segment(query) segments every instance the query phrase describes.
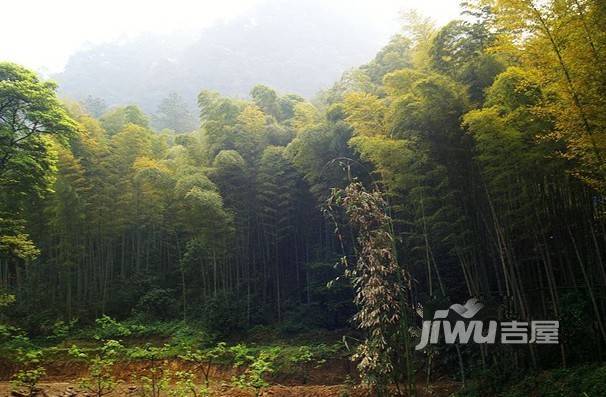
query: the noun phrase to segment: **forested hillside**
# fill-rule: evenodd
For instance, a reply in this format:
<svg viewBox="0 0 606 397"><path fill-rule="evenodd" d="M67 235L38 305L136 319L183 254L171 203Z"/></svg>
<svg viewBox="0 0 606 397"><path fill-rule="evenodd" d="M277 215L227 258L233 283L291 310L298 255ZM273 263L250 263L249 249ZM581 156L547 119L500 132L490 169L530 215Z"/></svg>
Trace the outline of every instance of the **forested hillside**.
<svg viewBox="0 0 606 397"><path fill-rule="evenodd" d="M15 336L57 342L78 335L77 329L113 329L99 340L145 334L139 327L181 324L218 340L240 341L259 334L290 338L313 331L344 335L344 345L358 368L353 376L371 387L370 395L430 395L432 381L446 377L460 383L459 396L563 395L601 396L606 387L603 363L606 353L606 174L606 6L599 0L502 0L466 4L461 18L439 28L420 17L409 19L407 34L397 35L371 61L349 72L313 100L257 84L246 100L203 89L197 96L199 122L192 126L186 103L175 94L165 101L152 129L150 117L135 104L99 112L94 102L60 101L55 86L16 64L0 63L0 300L2 355L14 357ZM482 300L497 320L559 320L559 345L433 345L415 352L424 317L473 297ZM280 354L263 352L245 359L231 352L258 370ZM181 333L170 331L172 350L204 345L198 340L185 347ZM268 384L240 377L239 385L259 390ZM562 371L520 381L525 375L558 368ZM312 362L311 354L292 359L298 364ZM273 371L254 372L263 381ZM318 365L327 362L318 352Z"/></svg>
<svg viewBox="0 0 606 397"><path fill-rule="evenodd" d="M263 3L258 7L226 22L209 27L194 35L182 33L148 34L137 37L88 46L70 57L64 71L53 76L60 83L59 92L80 101L89 97L102 99L108 106L136 103L147 112L155 112L159 103L171 92L177 92L193 108L197 94L203 89L215 90L227 95L244 98L255 84L264 84L280 91L287 91L310 97L331 84L344 72L366 61L384 44L388 36L348 10L339 10L329 3L322 1L291 2L284 0Z"/></svg>

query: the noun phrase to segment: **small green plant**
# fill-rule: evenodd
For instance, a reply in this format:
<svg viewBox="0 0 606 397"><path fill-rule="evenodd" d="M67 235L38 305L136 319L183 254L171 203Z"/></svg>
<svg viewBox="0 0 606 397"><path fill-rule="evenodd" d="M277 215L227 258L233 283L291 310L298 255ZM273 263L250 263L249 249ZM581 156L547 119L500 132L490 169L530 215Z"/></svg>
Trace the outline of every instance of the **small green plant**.
<svg viewBox="0 0 606 397"><path fill-rule="evenodd" d="M265 378L265 376L274 372L275 361L281 350L279 347L275 347L262 351L255 357L250 365L246 369L242 375L233 378L232 381L235 386L242 388L252 388L255 392L255 396L259 396L262 389L269 385Z"/></svg>
<svg viewBox="0 0 606 397"><path fill-rule="evenodd" d="M26 395L31 397L37 395L40 390L38 387L39 380L46 374L44 367L40 365L43 355L43 351L38 349L25 349L19 348L16 355L16 360L21 368L13 376L11 383L13 390L20 389L26 389Z"/></svg>
<svg viewBox="0 0 606 397"><path fill-rule="evenodd" d="M309 346L300 346L295 353L291 356L290 360L299 367L303 378L303 383L306 384L308 380L309 374L309 367L314 360L314 356L312 351Z"/></svg>
<svg viewBox="0 0 606 397"><path fill-rule="evenodd" d="M147 375L141 375L136 377L135 380L139 386L138 391L139 391L138 395L141 397L160 397L162 391L166 389L169 383L168 379L164 375L164 371L156 368L152 368L147 371Z"/></svg>
<svg viewBox="0 0 606 397"><path fill-rule="evenodd" d="M39 380L46 374L44 367L36 367L36 368L25 370L19 370L13 377L11 384L13 389L24 388L27 390L27 395L31 397L36 395L39 391L38 384Z"/></svg>
<svg viewBox="0 0 606 397"><path fill-rule="evenodd" d="M202 346L210 346L210 342L212 341L212 337L204 330L190 325L179 324L170 334L171 338L169 343L172 352L176 355L185 354L193 350L199 349Z"/></svg>
<svg viewBox="0 0 606 397"><path fill-rule="evenodd" d="M129 352L129 358L133 359L144 360L148 363L144 375L137 376L135 380L139 385L139 395L142 397L160 397L162 391L166 389L169 383L164 370L163 362L167 355L168 350L168 346L157 347L149 344L142 348L135 348Z"/></svg>
<svg viewBox="0 0 606 397"><path fill-rule="evenodd" d="M112 373L113 366L122 352L124 348L119 341L113 340L107 340L104 344L96 353L85 353L75 345L70 348L69 353L74 357L83 360L88 364L89 372L87 377L80 379L79 386L96 397L102 397L114 391L118 383Z"/></svg>
<svg viewBox="0 0 606 397"><path fill-rule="evenodd" d="M0 308L9 306L10 305L15 302L15 297L14 295L0 292Z"/></svg>
<svg viewBox="0 0 606 397"><path fill-rule="evenodd" d="M209 376L213 363L227 356L228 350L224 342L220 342L214 347L210 349L202 351L200 350L194 351L190 351L183 355L179 356L182 359L194 364L196 369L201 371L204 377L205 385L209 386Z"/></svg>
<svg viewBox="0 0 606 397"><path fill-rule="evenodd" d="M199 386L195 384L195 376L193 373L185 371L178 371L172 374L172 379L174 383L173 387L168 392L168 397L204 397L209 395L208 385Z"/></svg>
<svg viewBox="0 0 606 397"><path fill-rule="evenodd" d="M121 338L129 336L133 333L129 328L129 327L115 320L108 316L105 315L100 318L96 319L95 323L96 323L94 338L98 340L104 340Z"/></svg>
<svg viewBox="0 0 606 397"><path fill-rule="evenodd" d="M233 366L237 368L243 366L252 362L255 358L250 349L246 346L242 344L239 344L229 347L229 352L233 357Z"/></svg>
<svg viewBox="0 0 606 397"><path fill-rule="evenodd" d="M21 329L8 325L0 324L0 357L9 358L16 362L19 362L20 358L24 357L23 354L27 351L32 350L34 347L30 340Z"/></svg>
<svg viewBox="0 0 606 397"><path fill-rule="evenodd" d="M50 334L52 334L48 336L48 339L55 341L61 340L66 338L73 330L79 319L73 319L72 321L66 322L62 320L58 320L53 323L50 330Z"/></svg>

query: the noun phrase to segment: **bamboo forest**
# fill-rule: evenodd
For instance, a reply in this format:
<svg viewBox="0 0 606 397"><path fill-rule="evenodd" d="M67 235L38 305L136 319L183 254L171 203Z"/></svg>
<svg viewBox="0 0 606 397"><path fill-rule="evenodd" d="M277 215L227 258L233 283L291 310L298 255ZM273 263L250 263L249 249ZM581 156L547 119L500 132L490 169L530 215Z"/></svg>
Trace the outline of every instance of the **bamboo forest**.
<svg viewBox="0 0 606 397"><path fill-rule="evenodd" d="M371 47L353 23L339 35L315 31L310 45L301 32L329 25L339 12L307 19L277 22L278 15L259 17L247 26L227 23L208 32L222 44L188 44L163 64L147 52L176 49L150 39L140 53L117 44L93 46L71 59L63 73L50 75L0 53L0 396L150 396L275 396L606 397L606 3L601 0L469 0L457 5L459 15L437 24L430 13L411 11L393 15L400 27L362 62L357 57ZM34 29L20 13L20 30ZM436 8L451 1L431 1ZM3 34L1 41L18 40Z"/></svg>

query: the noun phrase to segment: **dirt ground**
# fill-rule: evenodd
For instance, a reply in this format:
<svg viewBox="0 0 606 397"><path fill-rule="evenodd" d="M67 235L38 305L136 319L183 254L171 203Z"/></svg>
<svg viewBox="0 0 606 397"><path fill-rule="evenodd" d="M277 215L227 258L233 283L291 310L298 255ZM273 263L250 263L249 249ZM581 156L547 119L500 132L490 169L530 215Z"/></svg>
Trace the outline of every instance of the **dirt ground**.
<svg viewBox="0 0 606 397"><path fill-rule="evenodd" d="M308 368L306 372L307 376L303 379L300 372L295 369L290 373L275 374L269 381L271 386L261 390L260 397L373 397L373 393L362 387L352 385L348 380L357 377L350 361L346 360L332 360L321 367ZM80 362L60 361L46 364L46 378L40 384L41 391L37 397L95 397L91 394L77 388L77 379L87 375L87 370ZM231 386L230 379L240 373L229 366L213 365L209 372L211 397L255 397L254 390L244 390ZM143 372L148 367L148 363L142 362L121 362L114 365L114 375L120 382L117 389L106 397L138 397L140 393L136 385L132 383L132 375ZM447 397L460 388L460 384L446 379L435 381L428 389L424 384L417 385L417 396L422 397ZM24 397L26 393L12 394L11 385L7 380L16 368L0 362L0 393L0 397ZM184 370L196 373L198 381L202 383L203 375L182 360L166 360L162 367L169 371Z"/></svg>
<svg viewBox="0 0 606 397"><path fill-rule="evenodd" d="M355 390L345 385L321 386L317 385L303 386L286 386L276 385L262 390L260 396L269 397L269 396L278 397L340 397L344 396L355 397L365 397L371 395L363 390ZM40 386L43 391L39 396L58 397L82 397L91 396L90 394L79 390L73 383L67 382L58 382L54 383L42 383ZM250 397L255 395L253 391L242 390L225 384L221 385L214 385L211 392L213 397ZM117 397L120 396L138 396L135 386L124 384L119 386L117 390L107 396ZM0 382L0 396L3 397L11 396L10 386L7 382ZM13 394L12 396L20 396L20 394Z"/></svg>
<svg viewBox="0 0 606 397"><path fill-rule="evenodd" d="M267 397L372 397L372 393L360 386L343 385L302 385L296 386L274 385L261 391L260 396ZM73 382L53 382L51 383L41 383L40 386L43 392L39 393L38 397L93 397L90 393L78 390ZM254 391L235 388L226 383L211 385L211 397L255 397ZM459 386L454 383L445 383L432 386L430 390L422 386L418 386L418 397L447 397L457 390ZM123 383L113 393L106 395L111 397L132 396L138 396L136 386ZM23 394L11 394L10 384L6 382L0 382L0 397L21 397Z"/></svg>

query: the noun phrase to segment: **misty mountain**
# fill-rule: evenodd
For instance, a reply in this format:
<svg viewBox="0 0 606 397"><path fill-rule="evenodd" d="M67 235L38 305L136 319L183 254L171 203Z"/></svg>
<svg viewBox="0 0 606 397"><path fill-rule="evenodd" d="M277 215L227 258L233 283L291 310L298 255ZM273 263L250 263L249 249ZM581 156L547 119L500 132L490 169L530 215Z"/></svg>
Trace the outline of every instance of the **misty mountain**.
<svg viewBox="0 0 606 397"><path fill-rule="evenodd" d="M274 1L262 5L245 15L224 23L215 25L189 37L182 34L147 35L132 39L97 45L91 45L74 54L68 62L64 71L52 77L58 81L62 95L80 100L90 96L102 98L108 105L139 104L146 112L154 112L161 100L171 92L179 93L191 106L195 105L196 96L201 89L212 89L226 95L244 97L255 84L265 84L279 91L295 93L309 97L321 89L330 86L345 71L369 60L386 41L384 34L370 27L364 20L326 6L321 1L291 2L287 3Z"/></svg>

